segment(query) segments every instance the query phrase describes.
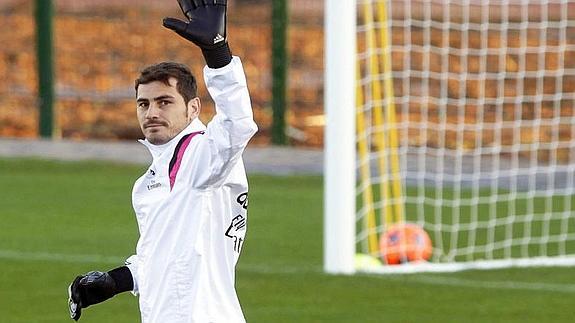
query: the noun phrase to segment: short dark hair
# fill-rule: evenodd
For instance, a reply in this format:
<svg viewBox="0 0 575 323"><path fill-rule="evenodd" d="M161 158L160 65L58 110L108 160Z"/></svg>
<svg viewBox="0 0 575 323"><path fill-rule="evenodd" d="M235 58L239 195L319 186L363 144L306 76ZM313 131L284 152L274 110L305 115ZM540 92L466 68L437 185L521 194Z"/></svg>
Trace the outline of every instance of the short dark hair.
<svg viewBox="0 0 575 323"><path fill-rule="evenodd" d="M159 81L170 86L169 79L173 77L177 80L177 84L176 88L178 92L183 97L186 104L193 98L197 97L197 84L194 76L188 67L182 64L174 62L163 62L146 67L141 71L140 75L135 81L135 89L137 93L140 84L147 84L155 81Z"/></svg>

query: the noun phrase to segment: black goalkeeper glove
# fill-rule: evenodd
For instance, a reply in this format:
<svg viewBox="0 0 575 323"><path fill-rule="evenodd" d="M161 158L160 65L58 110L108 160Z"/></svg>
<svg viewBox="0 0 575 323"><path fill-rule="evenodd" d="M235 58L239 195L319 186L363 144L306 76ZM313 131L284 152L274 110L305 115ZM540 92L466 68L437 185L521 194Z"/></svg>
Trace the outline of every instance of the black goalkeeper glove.
<svg viewBox="0 0 575 323"><path fill-rule="evenodd" d="M178 0L181 10L189 21L184 21L173 18L164 18L163 23L164 27L173 30L182 37L192 42L201 48L204 57L208 66L212 68L218 68L227 65L232 59L230 50L227 42L226 23L227 0Z"/></svg>
<svg viewBox="0 0 575 323"><path fill-rule="evenodd" d="M83 275L77 276L68 289L69 297L68 301L71 318L77 322L81 315L82 308L86 308L92 305L100 303L112 297L121 292L128 291L133 289L133 279L131 273L127 267L123 266L108 272L91 271Z"/></svg>

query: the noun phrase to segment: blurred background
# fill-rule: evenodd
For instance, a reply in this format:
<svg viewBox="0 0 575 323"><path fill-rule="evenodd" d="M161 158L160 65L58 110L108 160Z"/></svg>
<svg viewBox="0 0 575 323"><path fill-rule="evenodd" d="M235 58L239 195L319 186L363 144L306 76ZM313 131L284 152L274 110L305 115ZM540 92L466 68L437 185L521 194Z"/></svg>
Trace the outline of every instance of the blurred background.
<svg viewBox="0 0 575 323"><path fill-rule="evenodd" d="M464 32L457 27L466 7L455 3L443 7L440 1L432 2L429 20L437 24L450 18L448 34L443 27L421 25L424 2L391 1L392 65L398 117L403 125L401 146L437 147L440 137L448 147L457 145L456 131L439 133L434 125L444 121L450 124L460 123L461 114L467 124L541 120L569 119L574 117L573 107L575 52L575 29L568 25L565 39L558 27L541 23L545 19L554 20L563 15L560 5L543 5L540 1L507 9L496 2L489 2L489 14L494 25L503 21L503 8L509 23L528 15L531 25L513 24L506 30L489 30L484 38L479 31ZM143 67L164 60L178 61L190 65L200 80L200 91L205 107L201 119L208 122L213 110L201 79L203 60L198 50L160 25L164 16L182 17L174 1L136 0L53 0L53 59L54 91L52 135L57 138L78 139L132 140L141 136L135 117L133 81ZM243 58L259 131L251 145L287 144L304 147L323 147L323 1L291 0L230 0L229 35L233 52ZM46 55L46 51L36 52L36 24L35 5L50 2L27 0L0 0L0 15L6 32L0 33L0 110L0 137L39 137L38 58ZM501 141L519 141L526 144L556 140L571 141L574 132L570 124L563 124L557 129L545 123L540 130L530 126L514 134L512 127L502 127ZM491 145L500 127L464 132L463 144L468 148ZM571 151L558 149L558 158L564 162L570 159ZM360 27L358 36L360 52L365 52L363 31ZM514 100L519 94L527 98L519 108ZM549 152L540 151L538 159L549 159ZM451 53L428 49L442 47L450 49ZM535 94L542 95L541 103L530 99ZM445 99L447 103L430 101L428 97ZM432 77L439 71L444 71L441 77ZM460 102L472 102L463 108ZM40 27L39 36L46 35ZM475 16L482 11L472 10ZM471 22L481 18L473 16Z"/></svg>
<svg viewBox="0 0 575 323"><path fill-rule="evenodd" d="M53 19L54 133L55 138L78 139L129 140L140 138L141 134L135 117L133 81L144 66L166 60L177 61L188 64L199 79L199 88L205 107L201 118L205 123L214 112L202 79L203 60L199 50L160 25L164 16L181 17L181 13L174 1L138 0L52 0ZM286 56L280 57L284 62L286 76L285 93L289 93L282 108L279 130L283 135L276 142L300 146L317 147L322 145L323 47L323 1L287 0L289 8L279 8L289 20L276 26L287 38ZM0 15L6 32L0 33L0 76L0 137L20 137L33 138L39 136L38 87L35 0L0 0ZM248 79L255 115L260 130L251 145L269 145L272 140L272 0L230 0L229 39L234 54L242 58Z"/></svg>
<svg viewBox="0 0 575 323"><path fill-rule="evenodd" d="M438 262L515 256L518 249L524 257L575 253L575 50L575 0L394 0L388 1L358 0L357 34L361 92L366 98L356 111L368 126L355 137L367 147L357 163L368 171L356 188L356 196L343 197L358 200L358 231L363 229L367 211L391 204L379 194L393 181L403 185L402 197L389 196L396 207L405 200L406 219L416 221L432 234ZM0 0L0 171L0 219L0 322L62 322L67 319L66 289L72 277L87 270L113 268L132 253L138 234L129 194L133 180L141 174L146 160L135 157L146 149L133 142L142 136L136 118L134 80L145 66L169 59L189 65L197 77L204 108L200 118L207 123L213 114L213 104L203 84L201 52L161 25L164 16L182 17L175 0ZM229 37L232 51L242 58L259 131L244 156L250 179L250 234L238 268L238 291L249 322L387 322L573 322L573 267L539 268L402 275L325 276L322 262L323 176L306 176L321 174L324 121L324 0L229 0ZM82 322L133 322L138 315L137 302L129 295L122 295L105 305L89 309ZM371 91L372 86L392 78L393 108ZM61 160L98 159L105 153L107 157L126 156L138 166L95 161L65 162ZM384 2L389 5L389 23L361 9ZM369 46L369 33L381 33L389 26L390 46ZM397 112L397 122L376 123L375 111ZM395 154L402 163L393 171L374 165ZM378 74L372 68L389 52L391 69ZM385 146L374 137L397 132L399 143ZM45 160L13 158L25 150L35 150ZM305 167L289 169L302 176L274 176L302 160ZM469 255L446 250L454 245ZM18 140L44 137L65 140ZM400 181L389 175L401 174Z"/></svg>

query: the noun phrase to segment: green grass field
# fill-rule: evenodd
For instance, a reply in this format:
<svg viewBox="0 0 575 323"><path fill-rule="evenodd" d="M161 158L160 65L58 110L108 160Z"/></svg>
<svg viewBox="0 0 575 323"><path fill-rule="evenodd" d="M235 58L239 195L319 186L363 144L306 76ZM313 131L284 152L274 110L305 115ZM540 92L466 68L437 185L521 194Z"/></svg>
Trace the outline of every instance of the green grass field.
<svg viewBox="0 0 575 323"><path fill-rule="evenodd" d="M250 204L248 237L237 269L237 288L248 322L507 322L573 322L575 317L575 268L533 268L436 274L331 276L322 273L322 179L318 177L277 177L251 175ZM96 269L106 270L122 264L122 259L133 253L137 239L137 228L131 207L130 196L132 183L144 169L143 167L90 162L72 163L32 160L0 159L0 323L33 322L69 322L66 287L77 274ZM122 294L102 304L86 309L80 322L139 322L137 299L130 294Z"/></svg>

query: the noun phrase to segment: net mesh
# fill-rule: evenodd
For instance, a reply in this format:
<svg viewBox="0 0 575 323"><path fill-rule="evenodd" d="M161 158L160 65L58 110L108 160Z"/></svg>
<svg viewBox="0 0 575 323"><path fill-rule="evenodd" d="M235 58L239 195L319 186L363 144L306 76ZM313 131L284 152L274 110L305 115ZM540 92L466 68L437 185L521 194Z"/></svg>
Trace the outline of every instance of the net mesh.
<svg viewBox="0 0 575 323"><path fill-rule="evenodd" d="M431 263L463 263L476 261L544 257L563 257L575 254L574 176L575 160L575 3L568 1L397 1L361 0L357 3L358 52L357 123L358 171L357 200L357 251L380 258L380 238L393 223L415 222L430 235L433 247Z"/></svg>

